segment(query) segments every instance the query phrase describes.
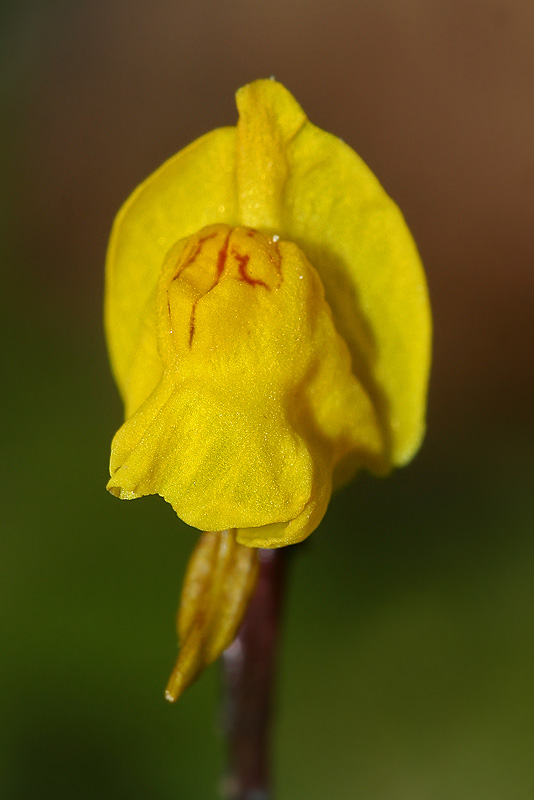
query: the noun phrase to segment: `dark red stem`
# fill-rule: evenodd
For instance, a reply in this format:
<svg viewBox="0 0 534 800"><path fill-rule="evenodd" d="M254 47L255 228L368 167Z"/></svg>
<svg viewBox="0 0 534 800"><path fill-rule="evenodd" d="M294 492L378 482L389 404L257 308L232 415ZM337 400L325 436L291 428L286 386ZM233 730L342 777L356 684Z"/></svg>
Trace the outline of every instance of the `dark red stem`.
<svg viewBox="0 0 534 800"><path fill-rule="evenodd" d="M285 572L286 548L276 550L258 550L260 563L258 582L249 604L239 633L233 644L224 652L223 659L225 691L224 726L228 744L229 770L224 782L223 797L227 800L273 800L270 765L270 734L277 653L280 629Z"/></svg>

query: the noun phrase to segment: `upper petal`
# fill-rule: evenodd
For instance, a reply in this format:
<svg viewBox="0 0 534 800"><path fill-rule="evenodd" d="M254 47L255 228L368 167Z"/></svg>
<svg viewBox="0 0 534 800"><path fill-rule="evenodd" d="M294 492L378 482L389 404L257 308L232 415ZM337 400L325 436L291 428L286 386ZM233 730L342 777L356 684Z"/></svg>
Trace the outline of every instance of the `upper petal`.
<svg viewBox="0 0 534 800"><path fill-rule="evenodd" d="M424 431L426 394L430 357L431 321L426 281L416 247L400 211L362 160L343 142L306 121L302 109L286 89L275 81L258 81L242 88L236 96L240 113L237 141L237 168L240 214L244 224L252 224L275 232L297 243L320 274L337 328L349 346L354 371L372 397L381 421L386 444L382 466L406 463L418 447ZM266 199L276 197L277 213L273 214ZM262 181L251 181L248 176L262 176Z"/></svg>

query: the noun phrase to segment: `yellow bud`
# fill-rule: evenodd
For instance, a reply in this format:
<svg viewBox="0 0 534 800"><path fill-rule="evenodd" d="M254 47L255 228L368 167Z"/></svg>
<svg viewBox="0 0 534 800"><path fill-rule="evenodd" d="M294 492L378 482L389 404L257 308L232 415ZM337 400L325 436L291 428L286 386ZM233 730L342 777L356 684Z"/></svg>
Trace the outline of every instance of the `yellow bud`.
<svg viewBox="0 0 534 800"><path fill-rule="evenodd" d="M180 643L180 652L166 689L165 695L167 700L174 702L205 667L214 662L233 641L243 617L250 596L255 586L258 573L257 550L237 544L233 530L214 533L203 533L200 537L189 563L184 582L177 620L177 626Z"/></svg>

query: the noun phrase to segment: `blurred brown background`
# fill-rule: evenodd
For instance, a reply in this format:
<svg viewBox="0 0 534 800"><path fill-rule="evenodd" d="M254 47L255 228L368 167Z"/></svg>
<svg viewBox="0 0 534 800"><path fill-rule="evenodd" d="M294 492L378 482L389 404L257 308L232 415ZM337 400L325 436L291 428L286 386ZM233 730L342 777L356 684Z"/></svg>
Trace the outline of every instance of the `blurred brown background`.
<svg viewBox="0 0 534 800"><path fill-rule="evenodd" d="M223 748L213 726L218 692L216 668L173 710L159 700L174 653L172 619L186 558L194 538L160 501L119 504L104 493L109 442L122 413L107 367L101 324L103 261L112 217L131 189L164 160L206 130L235 123L234 90L252 79L274 75L292 91L314 123L338 135L357 150L402 208L426 265L435 319L435 343L427 441L415 463L386 482L363 477L339 497L320 530L295 560L280 687L280 714L275 741L280 800L322 798L380 800L499 800L534 797L534 607L531 479L533 428L532 309L534 292L534 4L528 0L406 0L246 2L35 2L3 3L1 28L2 158L2 367L5 383L1 588L4 599L0 771L0 797L203 798L214 796Z"/></svg>

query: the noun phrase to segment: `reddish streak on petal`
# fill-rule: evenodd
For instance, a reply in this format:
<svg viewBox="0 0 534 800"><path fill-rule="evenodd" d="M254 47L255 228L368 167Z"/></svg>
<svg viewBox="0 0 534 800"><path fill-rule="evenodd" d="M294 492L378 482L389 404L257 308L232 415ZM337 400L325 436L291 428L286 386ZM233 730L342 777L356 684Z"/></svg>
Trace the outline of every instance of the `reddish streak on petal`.
<svg viewBox="0 0 534 800"><path fill-rule="evenodd" d="M174 280L189 266L194 262L200 253L202 249L204 242L217 236L219 232L214 232L210 234L200 238L197 242L194 251L180 268L176 274L173 279Z"/></svg>
<svg viewBox="0 0 534 800"><path fill-rule="evenodd" d="M230 233L229 233L226 238L224 243L220 250L218 255L217 266L217 282L223 272L227 256Z"/></svg>
<svg viewBox="0 0 534 800"><path fill-rule="evenodd" d="M239 266L239 272L240 280L244 281L252 286L260 285L269 290L271 289L262 279L254 279L246 272L246 268L250 260L250 256L247 254L240 254L234 249L232 253L238 262Z"/></svg>
<svg viewBox="0 0 534 800"><path fill-rule="evenodd" d="M217 273L214 282L206 294L208 293L217 285L224 270L227 256L229 240L231 234L231 230L227 236L223 245L219 251L217 259ZM189 340L189 347L191 347L195 331L195 321L196 307L198 303L205 295L201 295L203 296L196 299L192 306L190 319ZM196 258L200 252L202 243L208 239L212 238L216 235L216 233L199 240L198 246L195 251L193 259L189 259L186 265Z"/></svg>

